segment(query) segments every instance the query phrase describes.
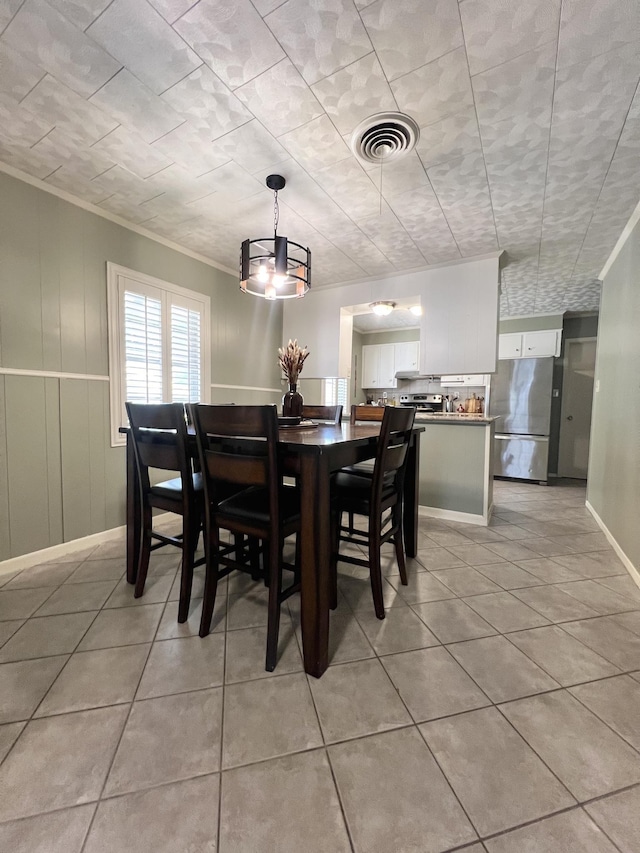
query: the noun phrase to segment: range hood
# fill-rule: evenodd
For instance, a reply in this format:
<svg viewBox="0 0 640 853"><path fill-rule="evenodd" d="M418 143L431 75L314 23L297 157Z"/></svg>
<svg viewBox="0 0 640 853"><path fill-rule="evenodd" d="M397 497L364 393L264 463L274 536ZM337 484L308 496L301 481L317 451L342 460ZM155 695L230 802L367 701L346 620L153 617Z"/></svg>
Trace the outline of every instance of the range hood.
<svg viewBox="0 0 640 853"><path fill-rule="evenodd" d="M434 381L440 379L440 377L426 374L422 374L418 371L398 371L395 375L395 379L413 380L417 379Z"/></svg>

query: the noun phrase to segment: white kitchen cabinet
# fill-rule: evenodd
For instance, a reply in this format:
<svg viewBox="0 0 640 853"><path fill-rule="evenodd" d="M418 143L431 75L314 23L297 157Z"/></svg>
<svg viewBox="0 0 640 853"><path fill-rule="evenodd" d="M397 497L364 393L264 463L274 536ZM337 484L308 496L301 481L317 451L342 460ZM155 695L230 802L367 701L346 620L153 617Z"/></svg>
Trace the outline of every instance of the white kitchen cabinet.
<svg viewBox="0 0 640 853"><path fill-rule="evenodd" d="M419 367L419 341L409 341L394 344L395 368L395 372L406 371L418 371Z"/></svg>
<svg viewBox="0 0 640 853"><path fill-rule="evenodd" d="M395 388L397 383L395 377L395 344L382 344L363 346L362 350L363 356L362 381L361 385L363 389L388 388Z"/></svg>
<svg viewBox="0 0 640 853"><path fill-rule="evenodd" d="M485 374L465 374L461 375L444 375L440 377L440 384L444 387L480 387L488 385L489 381L489 377Z"/></svg>
<svg viewBox="0 0 640 853"><path fill-rule="evenodd" d="M541 330L531 332L503 334L499 335L499 359L509 358L559 356L561 344L561 330Z"/></svg>

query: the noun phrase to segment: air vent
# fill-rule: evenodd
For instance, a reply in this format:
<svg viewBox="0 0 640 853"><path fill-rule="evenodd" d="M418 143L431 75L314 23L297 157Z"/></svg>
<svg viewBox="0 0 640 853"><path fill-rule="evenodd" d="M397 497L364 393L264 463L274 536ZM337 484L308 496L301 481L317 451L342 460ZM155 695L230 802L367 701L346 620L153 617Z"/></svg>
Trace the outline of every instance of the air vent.
<svg viewBox="0 0 640 853"><path fill-rule="evenodd" d="M417 124L411 117L399 112L377 113L358 124L351 137L351 150L361 161L378 164L399 158L410 152L415 146L419 138L419 128Z"/></svg>

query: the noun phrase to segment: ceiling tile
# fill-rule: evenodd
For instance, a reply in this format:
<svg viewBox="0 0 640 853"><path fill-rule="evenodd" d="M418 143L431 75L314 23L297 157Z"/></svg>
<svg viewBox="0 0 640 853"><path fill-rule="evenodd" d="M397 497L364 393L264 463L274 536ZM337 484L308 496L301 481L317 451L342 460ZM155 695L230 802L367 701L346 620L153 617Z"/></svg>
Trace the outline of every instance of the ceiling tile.
<svg viewBox="0 0 640 853"><path fill-rule="evenodd" d="M171 165L171 160L136 134L120 126L94 144L93 149L111 158L113 162L118 164L144 179Z"/></svg>
<svg viewBox="0 0 640 853"><path fill-rule="evenodd" d="M82 200L93 204L97 204L113 193L102 188L79 176L75 168L71 168L62 166L46 178L45 182L57 188L69 193Z"/></svg>
<svg viewBox="0 0 640 853"><path fill-rule="evenodd" d="M463 39L457 0L377 0L360 13L389 81L412 71L462 45Z"/></svg>
<svg viewBox="0 0 640 853"><path fill-rule="evenodd" d="M125 200L132 205L138 205L156 195L156 189L117 164L109 170L93 179L92 183L101 188L117 195L121 200ZM145 218L150 218L150 214Z"/></svg>
<svg viewBox="0 0 640 853"><path fill-rule="evenodd" d="M353 157L349 157L314 173L314 178L342 209L348 216L355 220L379 214L381 203L379 192L357 161Z"/></svg>
<svg viewBox="0 0 640 853"><path fill-rule="evenodd" d="M208 173L204 176L212 187L212 191L222 199L230 201L237 201L264 192L264 185L235 162L230 162Z"/></svg>
<svg viewBox="0 0 640 853"><path fill-rule="evenodd" d="M221 151L214 151L208 136L197 129L187 120L182 124L160 138L154 143L154 147L170 159L181 165L193 176L201 175L218 167L229 161L230 157Z"/></svg>
<svg viewBox="0 0 640 853"><path fill-rule="evenodd" d="M500 0L460 0L460 11L470 69L473 75L501 64L557 38L561 0L529 0L525 3Z"/></svg>
<svg viewBox="0 0 640 853"><path fill-rule="evenodd" d="M396 102L376 55L372 52L343 69L313 85L313 89L323 107L342 135L350 134L359 122L377 113L387 111L395 111L397 107Z"/></svg>
<svg viewBox="0 0 640 853"><path fill-rule="evenodd" d="M12 48L0 41L0 94L8 96L18 102L29 92L44 75L44 71L23 56Z"/></svg>
<svg viewBox="0 0 640 853"><path fill-rule="evenodd" d="M24 1L25 0L5 0L0 7L0 33L11 20L18 10Z"/></svg>
<svg viewBox="0 0 640 853"><path fill-rule="evenodd" d="M360 219L358 223L360 228L372 241L392 264L407 268L424 265L425 259L411 237L393 212L388 206L384 205L382 211L370 217Z"/></svg>
<svg viewBox="0 0 640 853"><path fill-rule="evenodd" d="M265 16L283 4L284 0L252 0L254 6L261 16Z"/></svg>
<svg viewBox="0 0 640 853"><path fill-rule="evenodd" d="M200 65L202 60L191 50L160 14L147 3L139 0L113 0L106 11L87 30L87 34L123 64L150 89L158 94L173 85Z"/></svg>
<svg viewBox="0 0 640 853"><path fill-rule="evenodd" d="M140 82L125 69L123 69L90 98L90 102L101 108L127 127L137 132L145 141L150 142L164 135L182 123L183 119L169 105Z"/></svg>
<svg viewBox="0 0 640 853"><path fill-rule="evenodd" d="M322 116L301 127L280 136L279 140L287 150L300 164L311 172L315 172L351 156L348 148L340 135L328 117Z"/></svg>
<svg viewBox="0 0 640 853"><path fill-rule="evenodd" d="M117 121L102 110L47 74L31 91L22 102L22 106L53 126L61 128L67 136L78 141L82 144L91 144L118 126Z"/></svg>
<svg viewBox="0 0 640 853"><path fill-rule="evenodd" d="M201 0L198 4L190 10L173 25L175 29L215 73L232 89L242 85L261 73L283 58L283 51L249 0Z"/></svg>
<svg viewBox="0 0 640 853"><path fill-rule="evenodd" d="M367 171L369 177L387 200L394 199L411 189L418 190L422 188L431 188L423 165L416 152L412 152L407 156L398 160L392 159L382 165Z"/></svg>
<svg viewBox="0 0 640 853"><path fill-rule="evenodd" d="M67 21L60 13L53 9L43 0L27 0L1 35L2 41L22 54L26 59L40 66L75 91L84 95L92 94L118 71L120 64L80 30Z"/></svg>
<svg viewBox="0 0 640 853"><path fill-rule="evenodd" d="M421 127L431 124L473 105L473 98L465 50L461 47L451 51L443 56L393 81L391 87L401 110L411 115Z"/></svg>
<svg viewBox="0 0 640 853"><path fill-rule="evenodd" d="M260 169L269 170L287 157L286 152L281 145L257 120L253 120L232 131L215 141L211 147L212 153L232 159L248 171L253 173Z"/></svg>
<svg viewBox="0 0 640 853"><path fill-rule="evenodd" d="M112 0L48 0L49 5L58 10L68 20L80 29L84 30L93 23L109 4Z"/></svg>
<svg viewBox="0 0 640 853"><path fill-rule="evenodd" d="M49 158L51 163L66 169L74 173L82 179L88 181L111 168L116 163L109 156L93 148L78 145L74 139L67 136L64 131L56 127L31 149L34 153Z"/></svg>
<svg viewBox="0 0 640 853"><path fill-rule="evenodd" d="M7 140L13 138L17 144L23 147L29 147L38 141L53 128L53 123L47 119L41 118L32 112L17 104L13 99L0 95L0 131Z"/></svg>
<svg viewBox="0 0 640 853"><path fill-rule="evenodd" d="M7 138L0 130L0 159L5 163L28 174L40 179L45 178L60 164L52 163L50 158L42 156L26 146L20 145L12 139Z"/></svg>
<svg viewBox="0 0 640 853"><path fill-rule="evenodd" d="M237 96L274 136L279 136L302 125L324 113L322 107L297 70L287 57L274 66L235 91Z"/></svg>
<svg viewBox="0 0 640 853"><path fill-rule="evenodd" d="M153 189L154 193L158 195L162 194L162 201L159 206L154 205L152 201L148 203L153 212L165 211L167 206L171 207L172 218L179 221L189 218L193 218L193 213L185 209L184 205L211 194L215 191L214 181L208 176L215 174L215 170L197 178L177 163L173 163L166 168L145 179L145 183Z"/></svg>
<svg viewBox="0 0 640 853"><path fill-rule="evenodd" d="M199 1L197 0L148 0L151 4L168 22L172 24L183 15Z"/></svg>
<svg viewBox="0 0 640 853"><path fill-rule="evenodd" d="M251 120L252 115L235 95L205 64L201 66L163 93L162 98L178 113L189 119L192 125L208 135L209 139L213 140Z"/></svg>
<svg viewBox="0 0 640 853"><path fill-rule="evenodd" d="M372 47L361 20L351 0L288 0L264 19L307 83L312 84L346 66L370 52Z"/></svg>
<svg viewBox="0 0 640 853"><path fill-rule="evenodd" d="M416 149L425 167L429 167L468 155L475 154L481 155L482 151L475 110L471 108L462 113L448 117L427 127L422 128L420 138Z"/></svg>
<svg viewBox="0 0 640 853"><path fill-rule="evenodd" d="M332 242L354 262L360 266L365 272L371 275L377 275L387 272L391 272L394 268L391 263L369 237L364 234L359 228L354 227L350 230L345 231L333 238Z"/></svg>
<svg viewBox="0 0 640 853"><path fill-rule="evenodd" d="M142 224L151 218L150 213L135 202L115 194L108 197L97 205L109 212L135 224Z"/></svg>
<svg viewBox="0 0 640 853"><path fill-rule="evenodd" d="M558 67L563 68L620 47L631 42L640 40L640 5L634 0L563 0L558 52Z"/></svg>
<svg viewBox="0 0 640 853"><path fill-rule="evenodd" d="M460 257L460 253L446 218L432 189L428 187L417 190L410 190L392 201L391 206L399 220L421 251L431 263Z"/></svg>

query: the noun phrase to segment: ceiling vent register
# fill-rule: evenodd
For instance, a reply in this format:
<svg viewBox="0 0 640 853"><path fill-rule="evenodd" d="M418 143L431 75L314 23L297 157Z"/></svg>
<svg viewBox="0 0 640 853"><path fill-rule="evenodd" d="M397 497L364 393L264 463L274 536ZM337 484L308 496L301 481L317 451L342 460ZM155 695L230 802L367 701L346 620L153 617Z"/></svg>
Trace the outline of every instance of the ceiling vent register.
<svg viewBox="0 0 640 853"><path fill-rule="evenodd" d="M409 116L399 112L385 112L376 114L364 120L357 126L352 135L350 144L353 152L361 161L380 165L400 158L412 151L419 139L420 132L417 123Z"/></svg>

